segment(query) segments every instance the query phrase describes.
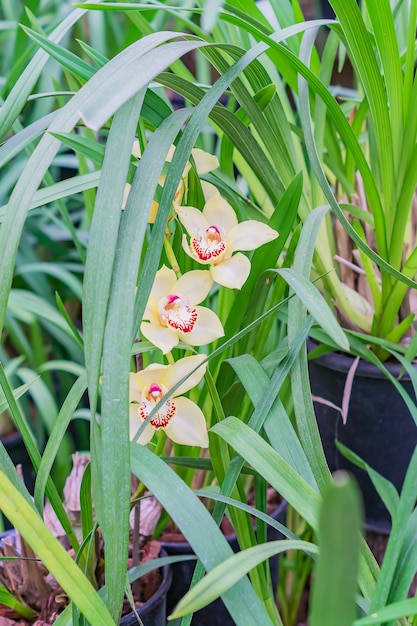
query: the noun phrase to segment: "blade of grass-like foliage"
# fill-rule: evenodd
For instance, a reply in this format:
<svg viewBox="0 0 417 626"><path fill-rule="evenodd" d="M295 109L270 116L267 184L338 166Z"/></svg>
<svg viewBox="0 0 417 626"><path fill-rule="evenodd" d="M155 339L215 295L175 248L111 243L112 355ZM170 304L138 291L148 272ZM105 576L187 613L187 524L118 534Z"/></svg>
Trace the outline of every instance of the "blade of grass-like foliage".
<svg viewBox="0 0 417 626"><path fill-rule="evenodd" d="M379 610L373 612L369 616L358 619L354 621L352 626L370 626L389 623L393 620L395 620L409 616L417 616L417 599L415 598L403 601L391 604Z"/></svg>
<svg viewBox="0 0 417 626"><path fill-rule="evenodd" d="M80 346L82 349L84 345L83 339L78 330L67 311L63 302L58 293L56 293L56 300L57 306L62 316L63 317L72 333L75 340Z"/></svg>
<svg viewBox="0 0 417 626"><path fill-rule="evenodd" d="M177 475L155 455L145 447L135 444L131 444L131 455L132 471L158 499L178 526L205 567L208 572L233 554L221 532L204 506L193 493ZM236 623L242 626L252 626L254 614L258 622L267 625L272 623L261 603L250 584L248 579L243 579L225 593L222 598ZM184 511L193 511L193 516L184 515Z"/></svg>
<svg viewBox="0 0 417 626"><path fill-rule="evenodd" d="M249 426L232 416L212 427L209 432L214 432L223 438L247 462L253 466L255 470L287 500L313 528L317 530L318 524L318 511L321 500L321 496L289 466L283 458L276 452L255 432ZM363 541L359 572L359 582L365 596L368 599L373 597L375 586L374 576L378 575L378 570L372 557L368 555L369 550Z"/></svg>
<svg viewBox="0 0 417 626"><path fill-rule="evenodd" d="M23 415L20 410L2 365L0 363L0 384L8 404L8 409L15 425L22 436L27 452L36 471L41 463L41 456L36 446L36 443ZM76 552L78 548L78 542L76 536L67 516L56 488L51 478L48 477L46 492L49 499L66 533L71 544ZM10 464L6 464L6 469L10 468ZM0 448L3 452L3 447Z"/></svg>
<svg viewBox="0 0 417 626"><path fill-rule="evenodd" d="M31 210L43 206L56 200L76 194L85 190L97 187L101 172L97 171L88 174L76 176L67 179L40 189L34 194L28 210ZM2 221L8 209L8 205L5 205L0 208L0 221Z"/></svg>
<svg viewBox="0 0 417 626"><path fill-rule="evenodd" d="M269 515L239 500L233 499L208 489L193 490L200 497L207 498L224 503L229 506L232 506L249 513L253 517L260 520L275 529L289 539L298 540L298 537L282 524Z"/></svg>
<svg viewBox="0 0 417 626"><path fill-rule="evenodd" d="M41 320L45 320L66 334L73 341L73 337L72 333L65 322L55 309L47 302L42 298L27 290L19 289L13 289L10 293L10 306L12 310L29 312Z"/></svg>
<svg viewBox="0 0 417 626"><path fill-rule="evenodd" d="M110 563L116 560L120 563L121 542L120 531L122 514L127 520L123 528L128 529L130 490L129 434L128 405L129 400L128 377L130 364L136 283L150 207L168 150L189 114L188 110L181 110L165 120L151 138L136 171L120 227L117 253L114 264L109 273L110 284L103 284L102 276L94 272L94 263L101 265L102 246L96 248L97 258L91 257L91 288L95 290L95 297L91 301L87 328L96 336L91 342L89 357L91 384L97 386L101 354L101 344L103 347L103 368L101 413L102 435L101 464L96 478L99 483L95 492L102 495L98 507ZM107 582L107 587L114 595L112 613L116 615L123 596L123 578L113 564ZM103 307L103 328L98 320L97 303ZM154 276L143 271L148 283L152 283ZM127 556L128 534L123 538ZM97 227L108 228L108 224L99 222ZM161 227L165 233L166 218ZM95 470L93 464L93 480L95 480ZM115 462L118 471L114 472ZM110 241L115 246L117 241Z"/></svg>
<svg viewBox="0 0 417 626"><path fill-rule="evenodd" d="M387 602L394 577L400 553L406 533L408 520L412 512L415 505L415 486L417 478L417 449L413 455L408 467L400 497L399 505L393 518L391 531L384 557L374 596L371 603L371 613L383 608Z"/></svg>
<svg viewBox="0 0 417 626"><path fill-rule="evenodd" d="M43 508L45 490L49 474L56 457L57 453L67 429L70 421L78 405L87 386L86 375L82 374L74 384L67 396L60 410L50 434L48 438L47 444L43 453L41 462L38 468L35 486L34 499L37 509L41 512Z"/></svg>
<svg viewBox="0 0 417 626"><path fill-rule="evenodd" d="M114 622L100 597L68 553L52 534L42 521L4 473L0 469L0 508L18 531L37 554L68 596L72 599L90 622L103 625L114 626Z"/></svg>
<svg viewBox="0 0 417 626"><path fill-rule="evenodd" d="M33 620L37 615L35 611L26 605L21 602L10 592L2 585L0 585L0 601L1 605L7 606L17 612L21 616Z"/></svg>
<svg viewBox="0 0 417 626"><path fill-rule="evenodd" d="M340 442L336 440L336 445L346 459L347 458L353 464L367 472L375 488L388 510L392 518L394 516L397 510L399 502L399 496L397 491L393 484L383 476L377 472L372 468L356 454L347 448Z"/></svg>
<svg viewBox="0 0 417 626"><path fill-rule="evenodd" d="M197 611L219 597L253 568L272 556L288 550L301 550L314 554L318 554L318 547L310 542L298 540L283 540L264 543L242 551L229 558L212 570L181 599L171 616L173 619Z"/></svg>
<svg viewBox="0 0 417 626"><path fill-rule="evenodd" d="M90 403L94 414L97 401L97 387L100 371L105 320L120 220L122 214L121 209L129 163L139 114L144 94L142 89L138 95L131 99L116 112L109 134L97 193L94 215L92 221L84 278L83 321L85 344L85 355L89 385ZM106 250L106 262L103 263L103 250Z"/></svg>
<svg viewBox="0 0 417 626"><path fill-rule="evenodd" d="M313 626L351 626L356 614L357 575L358 571L360 546L360 534L362 526L362 515L359 489L347 474L337 473L334 477L334 483L324 495L319 518L319 541L320 551L313 582L310 616L309 623Z"/></svg>
<svg viewBox="0 0 417 626"><path fill-rule="evenodd" d="M20 493L26 500L28 504L32 507L34 514L36 511L35 506L34 506L32 498L17 472L16 468L11 459L4 446L0 440L0 471L4 472L8 477L10 481L13 485Z"/></svg>
<svg viewBox="0 0 417 626"><path fill-rule="evenodd" d="M300 439L318 486L320 490L330 482L330 473L327 466L315 417L309 382L306 353L305 348L303 352L298 355L291 376L291 385L295 416ZM314 248L318 232L327 207L319 207L310 213L302 229L294 260L294 270L304 276L309 277ZM304 304L298 299L294 298L289 302L288 311L288 337L290 342L304 322L306 315Z"/></svg>
<svg viewBox="0 0 417 626"><path fill-rule="evenodd" d="M27 146L31 144L35 139L41 135L50 124L56 115L56 112L51 112L40 119L27 126L10 138L0 146L0 168L6 164L15 156Z"/></svg>
<svg viewBox="0 0 417 626"><path fill-rule="evenodd" d="M78 78L88 81L96 70L86 62L70 51L63 47L53 42L47 37L29 28L22 25L21 27L28 36L44 50L50 57L55 59L64 67L73 73Z"/></svg>
<svg viewBox="0 0 417 626"><path fill-rule="evenodd" d="M400 601L408 597L409 590L417 569L417 543L415 535L415 529L417 517L417 509L414 510L410 517L407 525L407 529L400 555L398 560L397 569L390 592L389 603Z"/></svg>
<svg viewBox="0 0 417 626"><path fill-rule="evenodd" d="M368 9L373 26L378 23L375 35L384 68L389 74L385 85L376 58L371 36L367 29L355 0L332 0L332 5L346 36L345 43L351 55L366 94L373 120L373 128L378 146L379 164L381 171L381 184L386 205L386 224L379 221L379 214L375 215L378 248L383 258L387 258L387 251L384 245L385 225L391 228L393 224L394 194L394 176L393 131L397 131L399 137L403 136L400 128L403 104L401 98L401 72L398 55L398 48L395 52L396 40L389 1L370 2ZM388 104L385 90L386 86L393 101Z"/></svg>
<svg viewBox="0 0 417 626"><path fill-rule="evenodd" d="M54 277L59 280L68 287L77 298L81 300L82 296L82 282L71 272L57 263L49 262L48 263L42 262L36 262L20 264L16 271L16 275L23 275L35 272L36 273L47 274Z"/></svg>
<svg viewBox="0 0 417 626"><path fill-rule="evenodd" d="M343 350L349 350L349 343L346 336L318 289L306 278L294 270L287 268L274 270L284 278L290 287L291 287L318 324L324 329L338 346Z"/></svg>
<svg viewBox="0 0 417 626"><path fill-rule="evenodd" d="M255 432L248 426L234 417L229 417L214 426L209 430L222 437L247 462L252 465L269 484L302 515L315 530L318 526L318 509L320 502L320 497L316 490L310 485L275 451Z"/></svg>
<svg viewBox="0 0 417 626"><path fill-rule="evenodd" d="M4 137L11 127L23 108L32 89L36 83L49 57L44 51L38 51L18 79L0 110L0 138ZM50 40L56 42L60 41L76 22L86 13L85 9L77 9L71 12L53 32L50 36Z"/></svg>
<svg viewBox="0 0 417 626"><path fill-rule="evenodd" d="M213 0L204 7L204 11L201 18L201 27L205 33L209 33L213 28L218 18L220 12L226 0Z"/></svg>
<svg viewBox="0 0 417 626"><path fill-rule="evenodd" d="M281 401L278 396L265 419L264 428L268 438L272 438L277 444L276 450L295 471L314 488L317 488L315 480L300 442L286 412L281 410ZM255 407L267 392L270 380L261 365L250 355L241 355L227 361L235 371ZM274 437L275 427L279 433L279 437Z"/></svg>
<svg viewBox="0 0 417 626"><path fill-rule="evenodd" d="M33 381L37 379L37 375L32 381L25 384L21 385L13 390L13 393L16 400L23 396L30 388L32 384ZM8 406L7 400L3 397L1 397L0 402L0 413L6 411Z"/></svg>
<svg viewBox="0 0 417 626"><path fill-rule="evenodd" d="M199 46L202 42L176 42L157 47L173 37L173 33L165 32L155 34L133 44L110 61L104 68L100 69L60 111L48 129L53 132L69 132L81 117L93 126L100 126L119 108L171 62L187 52ZM2 277L0 288L0 327L4 326L4 318L18 244L25 218L34 194L58 149L60 142L47 133L42 139L31 156L12 194L0 233L0 247L2 254L0 261L0 270Z"/></svg>
<svg viewBox="0 0 417 626"><path fill-rule="evenodd" d="M308 91L308 84L316 89L319 96L323 98L328 106L330 112L337 121L339 131L346 139L346 143L354 152L358 167L363 174L366 184L367 198L374 214L374 219L383 221L383 211L374 179L364 159L356 139L346 128L346 121L340 110L336 113L333 99L305 70L294 61L300 72L299 87L300 114L308 155L315 175L331 208L337 216L342 225L359 248L363 250L379 267L395 278L411 287L416 287L408 277L387 263L386 258L383 253L387 246L381 242L381 256L373 251L358 235L344 215L335 199L320 163L312 131ZM307 32L302 41L308 51L313 43L313 37ZM303 59L307 60L307 56L304 49ZM349 315L353 319L355 315L352 311ZM309 84L306 80L304 76L308 76Z"/></svg>

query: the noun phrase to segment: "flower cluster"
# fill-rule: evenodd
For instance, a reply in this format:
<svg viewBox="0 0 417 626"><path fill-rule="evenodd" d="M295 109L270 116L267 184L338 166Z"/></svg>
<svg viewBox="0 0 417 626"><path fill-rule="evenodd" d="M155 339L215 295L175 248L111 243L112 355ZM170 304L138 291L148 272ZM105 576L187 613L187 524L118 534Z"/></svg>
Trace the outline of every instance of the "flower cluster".
<svg viewBox="0 0 417 626"><path fill-rule="evenodd" d="M187 255L207 269L194 269L178 277L175 271L164 265L156 274L140 328L141 334L168 358L169 365L152 364L140 371L130 374L130 438L146 445L157 430L163 430L170 439L180 444L208 447L207 427L203 413L196 403L181 395L200 383L206 371L206 357L201 354L182 358L174 362L171 352L180 342L189 346L202 346L210 344L224 335L223 327L217 315L211 309L199 305L206 300L214 283L230 289L240 289L248 277L251 268L250 259L241 251L251 251L275 239L279 234L267 225L255 220L249 220L239 223L232 207L220 194L215 186L201 181L206 203L203 210L190 206L181 206L187 192L187 179L191 164L187 164L175 197L173 208L180 223L188 234L183 235L182 246ZM192 156L199 176L218 167L217 159L200 150L192 150ZM158 205L155 201L152 206L149 221L154 222ZM143 429L139 429L152 413L152 417ZM174 147L167 156L167 161L171 161ZM164 184L165 178L161 175L160 186Z"/></svg>

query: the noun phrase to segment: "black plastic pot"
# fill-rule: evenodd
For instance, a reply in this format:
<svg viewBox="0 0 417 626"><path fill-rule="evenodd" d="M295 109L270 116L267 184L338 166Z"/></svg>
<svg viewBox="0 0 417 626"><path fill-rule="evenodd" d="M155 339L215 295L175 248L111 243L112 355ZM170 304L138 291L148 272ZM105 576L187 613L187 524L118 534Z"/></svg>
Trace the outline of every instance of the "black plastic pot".
<svg viewBox="0 0 417 626"><path fill-rule="evenodd" d="M167 608L167 595L171 586L172 580L172 575L171 566L166 565L162 568L162 582L160 586L153 596L138 609L138 613L144 626L166 626ZM138 626L138 621L136 615L132 612L122 618L120 622L120 626ZM160 556L166 556L166 551L162 550Z"/></svg>
<svg viewBox="0 0 417 626"><path fill-rule="evenodd" d="M339 441L359 456L371 467L392 482L397 490L401 489L406 471L411 457L417 444L417 427L404 402L395 387L375 365L360 360L353 380L347 422L343 424L340 411L316 401L315 407L318 424L327 460L331 471L346 469L352 472L359 484L363 495L367 528L380 533L389 533L391 526L390 515L366 473L346 460L336 447L335 440ZM354 362L352 357L336 353L331 353L309 361L310 382L313 395L323 398L341 407L344 388L348 371ZM409 376L405 373L400 382L412 398L416 400ZM401 365L397 363L386 363L386 367L393 376L399 378Z"/></svg>
<svg viewBox="0 0 417 626"><path fill-rule="evenodd" d="M167 597L167 616L171 613L180 600L189 589L196 563L195 559L187 561L182 561L172 564L172 573L173 577L172 584ZM194 614L191 622L192 626L235 626L235 623L226 608L222 600L219 598ZM194 553L188 542L161 542L169 556L190 555ZM279 561L278 555L270 559L270 568L273 588L276 589L278 579ZM284 523L285 519L285 512L287 503L283 501L271 515L277 521ZM282 534L269 526L267 536L269 541L283 539ZM239 545L235 534L225 536L234 552L239 552ZM181 619L170 621L171 626L179 626Z"/></svg>

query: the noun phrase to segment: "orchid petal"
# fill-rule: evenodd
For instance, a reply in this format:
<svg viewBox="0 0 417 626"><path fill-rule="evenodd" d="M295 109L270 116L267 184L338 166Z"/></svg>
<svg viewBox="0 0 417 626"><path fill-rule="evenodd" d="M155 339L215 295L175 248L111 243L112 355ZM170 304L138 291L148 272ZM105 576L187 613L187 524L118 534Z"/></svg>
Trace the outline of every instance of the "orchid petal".
<svg viewBox="0 0 417 626"><path fill-rule="evenodd" d="M133 142L131 152L134 157L138 159L141 157L141 150L139 142L136 138Z"/></svg>
<svg viewBox="0 0 417 626"><path fill-rule="evenodd" d="M218 193L211 197L205 205L203 213L209 225L213 225L220 229L225 235L239 224L235 212L229 203Z"/></svg>
<svg viewBox="0 0 417 626"><path fill-rule="evenodd" d="M182 332L178 332L180 340L189 345L194 346L201 346L210 343L223 336L224 336L224 329L218 317L214 312L207 308L197 306L196 309L198 316L197 321L193 330L187 333Z"/></svg>
<svg viewBox="0 0 417 626"><path fill-rule="evenodd" d="M152 296L150 296L146 307L143 316L143 320L149 321L151 323L155 325L159 325L158 304Z"/></svg>
<svg viewBox="0 0 417 626"><path fill-rule="evenodd" d="M210 269L213 277L214 281L223 286L231 288L241 289L249 274L251 265L249 260L245 255L238 253L229 259L217 265L212 265Z"/></svg>
<svg viewBox="0 0 417 626"><path fill-rule="evenodd" d="M210 271L206 270L193 270L186 273L178 279L173 289L175 294L180 294L188 298L188 299L192 305L198 304L206 298L213 284L213 280Z"/></svg>
<svg viewBox="0 0 417 626"><path fill-rule="evenodd" d="M155 430L153 426L149 423L145 427L143 431L139 437L138 438L136 442L141 445L145 445L149 443L153 437L154 433L155 435ZM138 429L137 428L134 434L133 432L133 437L134 437Z"/></svg>
<svg viewBox="0 0 417 626"><path fill-rule="evenodd" d="M134 373L129 373L129 397L130 401L141 402L141 397L142 391L145 385L141 384L144 382Z"/></svg>
<svg viewBox="0 0 417 626"><path fill-rule="evenodd" d="M162 384L168 389L170 389L186 376L189 375L188 377L171 396L174 397L181 395L198 384L205 374L207 364L203 363L206 359L205 355L199 354L194 356L185 357L177 361L171 366L167 367L163 377ZM196 371L190 374L199 364L203 364Z"/></svg>
<svg viewBox="0 0 417 626"><path fill-rule="evenodd" d="M121 209L124 210L126 206L127 202L131 187L131 184L127 183L125 183L124 192L123 196Z"/></svg>
<svg viewBox="0 0 417 626"><path fill-rule="evenodd" d="M228 252L232 253L237 250L241 250L246 251L253 250L275 239L278 235L278 233L267 225L256 220L247 220L235 226L227 235L227 242Z"/></svg>
<svg viewBox="0 0 417 626"><path fill-rule="evenodd" d="M179 444L204 447L208 447L208 439L206 422L203 414L200 408L193 402L187 398L183 397L175 398L176 412L169 423L164 429L168 437Z"/></svg>
<svg viewBox="0 0 417 626"><path fill-rule="evenodd" d="M144 337L148 340L165 354L171 351L178 343L178 337L177 332L168 327L166 327L146 322L141 323L140 330Z"/></svg>
<svg viewBox="0 0 417 626"><path fill-rule="evenodd" d="M177 281L175 272L164 265L161 269L157 271L155 277L154 282L152 286L151 293L152 298L154 298L157 303L165 296L171 293L176 282Z"/></svg>
<svg viewBox="0 0 417 626"><path fill-rule="evenodd" d="M176 207L176 211L179 218L181 222L190 235L193 236L197 235L200 232L205 232L210 225L201 211L193 207L179 206L181 207Z"/></svg>
<svg viewBox="0 0 417 626"><path fill-rule="evenodd" d="M153 224L155 222L159 206L159 203L154 200L153 199L148 217L148 222L149 224Z"/></svg>
<svg viewBox="0 0 417 626"><path fill-rule="evenodd" d="M206 202L207 202L214 196L219 193L219 192L216 186L206 181L201 180L201 183L202 189L204 196Z"/></svg>
<svg viewBox="0 0 417 626"><path fill-rule="evenodd" d="M142 392L153 383L160 384L167 366L159 364L151 364L146 368L135 373L130 373L129 378L129 383L130 401L142 402Z"/></svg>
<svg viewBox="0 0 417 626"><path fill-rule="evenodd" d="M198 148L194 148L191 153L195 163L197 172L200 175L205 174L214 170L219 167L219 162L217 157L203 150Z"/></svg>

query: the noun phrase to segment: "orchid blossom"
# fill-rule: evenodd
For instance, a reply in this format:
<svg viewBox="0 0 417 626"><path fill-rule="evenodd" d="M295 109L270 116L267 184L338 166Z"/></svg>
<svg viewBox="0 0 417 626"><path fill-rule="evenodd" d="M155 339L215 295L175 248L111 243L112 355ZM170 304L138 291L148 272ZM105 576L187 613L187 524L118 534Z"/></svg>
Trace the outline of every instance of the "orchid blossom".
<svg viewBox="0 0 417 626"><path fill-rule="evenodd" d="M214 170L219 166L218 158L198 148L194 148L191 153L196 169L198 176ZM191 163L188 161L184 170L182 177L175 194L173 202L174 208L180 205L187 189L187 184L188 174L191 168ZM153 200L148 218L148 223L154 223L159 205L157 201ZM123 210L126 205L131 186L129 183L126 183L122 205ZM132 150L132 154L139 159L140 153L139 143L135 140ZM167 164L171 162L175 151L175 146L171 146L168 152L166 159ZM158 183L160 187L163 187L167 176L163 173L159 178Z"/></svg>
<svg viewBox="0 0 417 626"><path fill-rule="evenodd" d="M248 251L253 250L268 242L273 240L278 236L277 232L264 223L254 220L248 220L238 224L235 212L229 203L223 199L219 192L213 193L210 189L210 196L202 211L195 208L182 206L176 207L177 215L190 236L189 244L186 235L183 236L183 248L189 256L204 265L209 265L213 280L219 284L229 288L241 289L249 274L251 265L249 259L239 251Z"/></svg>
<svg viewBox="0 0 417 626"><path fill-rule="evenodd" d="M210 272L205 270L195 270L185 274L178 280L173 270L164 266L156 273L155 278L144 314L143 321L140 328L142 334L165 354L169 352L181 341L189 345L196 346L206 345L224 335L223 326L215 313L206 307L196 306L206 298L213 284Z"/></svg>
<svg viewBox="0 0 417 626"><path fill-rule="evenodd" d="M204 375L206 370L205 355L195 355L180 359L172 365L153 364L141 371L130 374L130 439L134 439L139 428L147 418L158 403L162 400L169 390L187 376L186 380L175 390L159 408L138 438L138 444L146 445L152 438L156 430L164 430L169 438L180 444L204 447L208 447L208 438L205 418L200 408L191 400L181 395L198 384Z"/></svg>

